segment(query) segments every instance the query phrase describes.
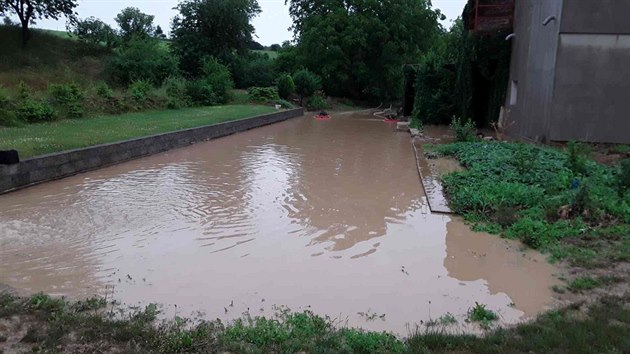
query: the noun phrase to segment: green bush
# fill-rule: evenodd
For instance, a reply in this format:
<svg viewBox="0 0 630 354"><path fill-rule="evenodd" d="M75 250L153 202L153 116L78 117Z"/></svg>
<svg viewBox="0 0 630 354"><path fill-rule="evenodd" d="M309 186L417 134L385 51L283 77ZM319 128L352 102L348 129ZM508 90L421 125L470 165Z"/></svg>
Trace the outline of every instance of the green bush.
<svg viewBox="0 0 630 354"><path fill-rule="evenodd" d="M135 38L118 50L118 51L108 63L106 69L107 75L114 81L123 85L127 85L135 81L141 80L149 82L159 87L166 78L178 75L178 64L177 60L170 52L167 47L163 46L158 40L150 38L144 39Z"/></svg>
<svg viewBox="0 0 630 354"><path fill-rule="evenodd" d="M166 95L167 107L173 109L181 108L186 107L190 105L190 99L187 94L187 84L186 80L181 77L170 77L162 84L162 89Z"/></svg>
<svg viewBox="0 0 630 354"><path fill-rule="evenodd" d="M587 169L588 158L589 150L588 146L578 142L572 141L567 144L567 152L568 156L567 160L566 165L574 174L574 176L581 176L585 174Z"/></svg>
<svg viewBox="0 0 630 354"><path fill-rule="evenodd" d="M96 92L99 97L106 99L112 99L114 96L114 92L105 82L101 82L96 85Z"/></svg>
<svg viewBox="0 0 630 354"><path fill-rule="evenodd" d="M295 85L295 89L296 93L300 96L300 101L302 104L303 99L312 95L317 91L321 89L321 79L315 74L305 69L297 71L292 77Z"/></svg>
<svg viewBox="0 0 630 354"><path fill-rule="evenodd" d="M277 89L274 87L253 87L248 90L249 97L252 102L265 103L272 102L276 101L280 99Z"/></svg>
<svg viewBox="0 0 630 354"><path fill-rule="evenodd" d="M237 59L235 65L236 66L234 76L239 88L260 87L265 87L274 85L277 74L274 60L270 59L266 54L255 53L251 53Z"/></svg>
<svg viewBox="0 0 630 354"><path fill-rule="evenodd" d="M450 126L452 130L455 135L456 141L461 142L470 142L476 140L476 131L475 126L471 119L464 121L463 119L453 116Z"/></svg>
<svg viewBox="0 0 630 354"><path fill-rule="evenodd" d="M627 159L620 162L618 171L616 174L616 179L618 194L620 198L623 198L624 196L630 188L630 159Z"/></svg>
<svg viewBox="0 0 630 354"><path fill-rule="evenodd" d="M230 98L229 92L234 86L229 69L228 67L220 63L216 58L211 57L205 59L202 64L202 71L203 75L202 80L210 87L211 87L215 97L216 103L214 104L222 104L228 102Z"/></svg>
<svg viewBox="0 0 630 354"><path fill-rule="evenodd" d="M308 99L306 105L307 109L312 110L320 110L324 109L328 107L328 104L325 97L321 94L315 94Z"/></svg>
<svg viewBox="0 0 630 354"><path fill-rule="evenodd" d="M200 105L205 105L209 106L218 104L219 100L216 95L211 85L203 80L192 80L187 82L186 87L186 94L191 101L195 104Z"/></svg>
<svg viewBox="0 0 630 354"><path fill-rule="evenodd" d="M147 100L150 93L153 89L152 85L148 81L140 80L132 82L128 89L129 93L132 98L138 102L142 102Z"/></svg>
<svg viewBox="0 0 630 354"><path fill-rule="evenodd" d="M13 111L6 108L1 108L0 106L0 126L9 127L23 126L24 122L18 118L17 114Z"/></svg>
<svg viewBox="0 0 630 354"><path fill-rule="evenodd" d="M53 103L55 105L60 109L62 115L71 118L81 118L84 114L83 102L85 95L84 91L77 85L72 83L70 84L53 84L49 85L48 90Z"/></svg>
<svg viewBox="0 0 630 354"><path fill-rule="evenodd" d="M20 101L18 106L16 114L18 119L31 123L36 123L50 121L54 120L56 117L56 113L54 109L51 105L46 102L29 98Z"/></svg>
<svg viewBox="0 0 630 354"><path fill-rule="evenodd" d="M277 84L279 96L283 99L288 99L295 91L296 87L292 77L288 73L280 76L277 80Z"/></svg>
<svg viewBox="0 0 630 354"><path fill-rule="evenodd" d="M0 109L8 107L10 102L10 98L8 93L1 85L0 88Z"/></svg>

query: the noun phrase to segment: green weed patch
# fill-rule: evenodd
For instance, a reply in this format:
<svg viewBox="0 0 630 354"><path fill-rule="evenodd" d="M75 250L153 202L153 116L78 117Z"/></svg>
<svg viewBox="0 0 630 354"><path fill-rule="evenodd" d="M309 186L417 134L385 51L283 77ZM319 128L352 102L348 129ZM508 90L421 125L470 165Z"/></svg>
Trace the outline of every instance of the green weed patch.
<svg viewBox="0 0 630 354"><path fill-rule="evenodd" d="M439 154L456 157L467 170L446 175L443 181L452 209L474 224L475 230L492 232L520 240L530 247L550 252L554 259L567 259L581 265L600 266L612 261L624 261L630 259L630 194L625 188L625 165L609 167L600 165L588 158L588 151L578 144L570 144L567 151L527 144L496 142L461 142L436 147Z"/></svg>

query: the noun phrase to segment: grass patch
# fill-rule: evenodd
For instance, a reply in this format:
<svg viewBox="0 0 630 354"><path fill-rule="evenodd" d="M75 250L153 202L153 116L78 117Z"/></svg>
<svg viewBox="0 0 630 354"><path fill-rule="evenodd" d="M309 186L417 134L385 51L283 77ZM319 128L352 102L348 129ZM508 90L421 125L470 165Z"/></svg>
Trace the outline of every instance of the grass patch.
<svg viewBox="0 0 630 354"><path fill-rule="evenodd" d="M616 297L608 297L602 299L585 313L580 309L571 307L557 311L553 311L539 317L536 321L509 329L498 329L481 338L472 336L452 335L436 332L418 333L407 340L408 351L414 353L462 353L466 352L479 353L622 353L630 351L630 309L628 305L630 298L627 296L622 298Z"/></svg>
<svg viewBox="0 0 630 354"><path fill-rule="evenodd" d="M179 317L163 322L157 321L158 307L153 305L123 313L111 310L103 300L94 299L73 303L39 294L29 298L18 298L0 293L0 319L14 321L18 317L28 329L22 338L10 338L20 331L12 331L10 326L0 328L0 337L18 342L22 352L74 352L79 348L84 352L100 352L104 347L113 352L156 353L198 353L219 352L242 353L431 353L476 352L482 353L551 352L575 353L592 352L622 353L630 351L630 296L602 298L586 311L575 306L541 315L536 321L511 328L492 331L482 337L467 335L451 335L431 329L414 334L404 340L388 334L336 327L331 319L315 315L310 312L293 313L286 309L279 309L273 318L258 317L254 318L246 317L227 325L218 321L206 322L195 322ZM455 319L452 315L441 317L450 325ZM479 316L487 319L488 312L476 311Z"/></svg>
<svg viewBox="0 0 630 354"><path fill-rule="evenodd" d="M0 128L0 150L13 149L18 150L22 158L117 141L218 123L273 112L275 108L263 106L242 105L219 106L143 112L139 113L130 113L113 116L99 116L90 118L69 120L27 125L22 127Z"/></svg>
<svg viewBox="0 0 630 354"><path fill-rule="evenodd" d="M438 146L439 154L456 157L467 170L444 176L443 183L452 209L474 224L475 230L489 232L520 240L528 246L550 253L555 260L568 260L575 265L593 267L607 266L612 262L630 260L630 193L622 189L624 176L619 166L605 167L589 159L586 149L578 144L570 144L566 151L526 144L497 142L464 142Z"/></svg>
<svg viewBox="0 0 630 354"><path fill-rule="evenodd" d="M278 57L278 53L277 51L265 50L253 50L253 52L266 55L271 59L275 59Z"/></svg>
<svg viewBox="0 0 630 354"><path fill-rule="evenodd" d="M575 279L569 284L568 289L573 292L577 292L594 289L599 287L603 284L596 279L588 276L580 277Z"/></svg>

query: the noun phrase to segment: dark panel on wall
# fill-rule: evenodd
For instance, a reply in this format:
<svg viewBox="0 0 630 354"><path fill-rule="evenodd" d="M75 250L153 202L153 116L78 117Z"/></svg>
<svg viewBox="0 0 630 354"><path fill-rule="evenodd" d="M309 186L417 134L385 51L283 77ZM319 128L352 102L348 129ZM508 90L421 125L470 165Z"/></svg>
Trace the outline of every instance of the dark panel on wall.
<svg viewBox="0 0 630 354"><path fill-rule="evenodd" d="M565 0L563 11L564 14L561 28L561 32L566 33L589 33L612 34L630 34L630 0Z"/></svg>

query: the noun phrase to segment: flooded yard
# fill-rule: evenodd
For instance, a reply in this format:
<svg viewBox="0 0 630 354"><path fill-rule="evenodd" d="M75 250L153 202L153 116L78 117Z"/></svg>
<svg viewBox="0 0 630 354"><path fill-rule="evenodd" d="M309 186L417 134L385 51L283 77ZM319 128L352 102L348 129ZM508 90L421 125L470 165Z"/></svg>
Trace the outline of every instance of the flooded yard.
<svg viewBox="0 0 630 354"><path fill-rule="evenodd" d="M473 233L459 218L430 213L420 182L409 134L393 132L393 127L369 115L346 114L325 122L304 117L164 153L0 196L0 284L6 284L26 293L44 292L76 299L107 294L127 305L163 304L165 316L188 315L201 310L207 319L231 320L244 314L271 316L279 305L295 311L308 310L337 319L339 324L406 335L415 325L451 312L463 326L467 310L478 302L499 313L503 324L515 323L535 315L553 303L551 286L557 283L552 266L539 254L522 250L520 244L483 233Z"/></svg>

